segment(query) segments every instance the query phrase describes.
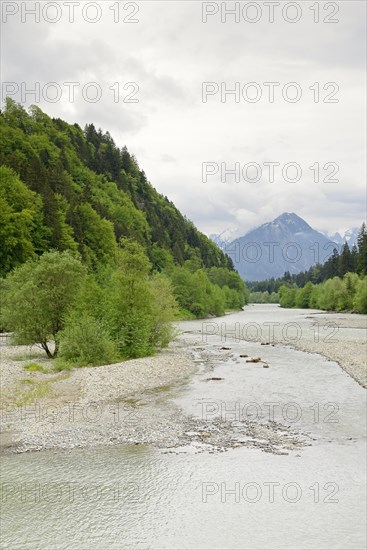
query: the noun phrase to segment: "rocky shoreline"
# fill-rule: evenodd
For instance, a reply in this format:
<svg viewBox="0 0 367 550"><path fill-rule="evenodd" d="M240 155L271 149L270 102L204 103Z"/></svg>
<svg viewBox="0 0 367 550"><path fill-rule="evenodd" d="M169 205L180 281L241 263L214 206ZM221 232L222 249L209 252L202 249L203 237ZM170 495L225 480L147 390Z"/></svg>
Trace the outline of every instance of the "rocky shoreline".
<svg viewBox="0 0 367 550"><path fill-rule="evenodd" d="M172 399L199 369L199 365L207 365L204 375L209 384L221 383L221 377L208 377L218 363L232 359L232 354L228 346L213 345L210 341L203 345L200 324L196 324L188 339L183 333L165 350L154 356L106 366L78 368L58 373L51 370L50 360L45 359L38 348L1 345L1 392L2 398L0 448L1 453L18 453L51 449L69 450L74 448L117 445L125 443L139 445L147 444L160 448L164 452L180 452L180 448L190 447L195 452L218 452L240 446L255 447L274 454L286 454L312 444L308 434L295 431L289 426L270 421L262 422L244 419L240 422L229 421L218 418L208 421L184 413ZM306 317L305 313L300 321L303 332L302 341L292 347L307 352L318 353L338 362L361 386L365 385L364 347L347 333L334 344L313 339L315 322L320 327L329 322L327 315ZM348 329L352 326L360 328L365 321L360 315L355 321L348 319L341 321ZM35 361L42 369L29 372L24 368ZM237 354L233 361L247 363L253 359ZM274 338L274 346L289 344L280 338ZM355 361L347 361L352 356Z"/></svg>
<svg viewBox="0 0 367 550"><path fill-rule="evenodd" d="M5 405L2 410L1 453L19 453L54 449L69 450L75 448L129 444L148 444L161 449L165 452L178 452L189 445L196 452L221 452L240 446L255 447L274 454L284 454L310 444L306 434L301 434L275 422L258 423L246 419L236 423L219 418L206 420L184 414L167 396L167 391L172 396L198 368L198 362L188 350L189 346L183 337L179 337L170 347L154 357L139 359L113 365L75 369L68 375L63 374L27 373L25 379L24 365L31 360L17 361L16 348L3 348L2 378L5 382L2 389L5 396ZM17 406L15 405L20 386L30 379L35 384L47 380L50 387L47 395ZM215 356L222 361L228 359L229 354L223 350ZM37 360L41 364L47 366L47 360ZM202 355L203 362L208 361L204 351Z"/></svg>

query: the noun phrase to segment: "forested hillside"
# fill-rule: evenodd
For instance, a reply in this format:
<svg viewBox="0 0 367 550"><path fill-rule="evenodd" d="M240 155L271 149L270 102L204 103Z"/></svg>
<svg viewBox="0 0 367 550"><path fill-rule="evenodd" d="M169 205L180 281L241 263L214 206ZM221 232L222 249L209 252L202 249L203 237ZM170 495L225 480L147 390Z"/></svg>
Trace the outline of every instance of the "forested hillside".
<svg viewBox="0 0 367 550"><path fill-rule="evenodd" d="M104 133L90 124L83 131L77 124L71 125L59 119L52 119L35 106L28 112L9 99L0 120L0 330L13 331L16 343L41 345L49 357L61 356L62 365L70 366L107 363L127 358L148 355L167 345L173 335L171 324L172 319L223 315L227 309L240 309L248 299L248 291L229 258L177 210L173 204L154 189L126 147L118 149L108 132Z"/></svg>
<svg viewBox="0 0 367 550"><path fill-rule="evenodd" d="M134 157L126 148L119 149L108 132L103 133L90 124L83 131L77 124L71 125L59 119L51 119L37 107L31 107L28 113L19 105L8 99L6 108L0 117L0 175L1 227L0 276L5 274L28 259L48 250L78 250L85 264L91 267L114 256L120 237L129 237L143 245L154 268L160 270L172 262L181 266L185 260L195 259L200 267L233 267L231 259L195 228L192 222L184 217L172 203L152 187Z"/></svg>

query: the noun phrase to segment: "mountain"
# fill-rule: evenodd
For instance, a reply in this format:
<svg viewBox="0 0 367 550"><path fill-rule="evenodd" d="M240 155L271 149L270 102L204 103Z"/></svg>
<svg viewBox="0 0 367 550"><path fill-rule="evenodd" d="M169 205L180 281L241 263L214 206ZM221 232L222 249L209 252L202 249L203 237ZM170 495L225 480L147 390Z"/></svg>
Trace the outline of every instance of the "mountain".
<svg viewBox="0 0 367 550"><path fill-rule="evenodd" d="M197 230L193 223L184 216L168 198L158 193L150 183L134 156L125 147L118 148L109 133L97 130L92 123L81 129L78 125L51 118L35 105L28 112L8 97L6 107L0 115L0 277L29 259L49 250L72 250L80 253L82 260L90 269L114 259L120 238L135 240L143 246L154 268L159 271L172 264L183 265L186 260L192 260L197 266L233 268L231 260L206 236Z"/></svg>
<svg viewBox="0 0 367 550"><path fill-rule="evenodd" d="M348 243L350 249L352 248L354 244L357 244L358 235L360 231L360 228L356 227L358 228L351 228L344 232L343 236L338 232L333 235L326 235L329 239L341 246L346 242Z"/></svg>
<svg viewBox="0 0 367 550"><path fill-rule="evenodd" d="M283 276L285 272L289 271L291 275L305 271L318 262L323 263L332 253L337 243L321 233L315 230L304 220L294 213L284 213L272 221L264 224L227 244L224 249L231 258L241 277L246 281L262 281L273 277L277 278Z"/></svg>
<svg viewBox="0 0 367 550"><path fill-rule="evenodd" d="M225 251L227 244L233 240L234 234L237 230L228 228L223 231L219 234L210 234L209 237L222 251Z"/></svg>

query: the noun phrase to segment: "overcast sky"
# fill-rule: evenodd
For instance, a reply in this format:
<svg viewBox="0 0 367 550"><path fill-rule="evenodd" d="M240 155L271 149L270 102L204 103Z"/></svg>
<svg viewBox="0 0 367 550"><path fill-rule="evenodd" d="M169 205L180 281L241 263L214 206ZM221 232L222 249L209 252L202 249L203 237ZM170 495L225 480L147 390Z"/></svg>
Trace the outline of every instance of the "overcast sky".
<svg viewBox="0 0 367 550"><path fill-rule="evenodd" d="M49 114L83 125L90 122L110 132L118 146L126 145L157 190L166 195L205 233L219 233L229 228L235 237L287 211L295 212L317 229L333 232L360 225L365 217L365 82L366 2L359 1L320 2L317 15L314 1L288 2L240 2L239 23L234 17L221 12L222 7L234 8L234 2L167 1L150 0L145 2L63 2L40 2L40 22L24 10L34 8L35 2L2 2L2 101L6 90L17 101L27 106L35 102ZM47 97L21 96L21 89L33 89L37 81ZM241 92L238 103L234 94L221 97L220 89L235 89L237 83ZM221 171L222 164L229 169L240 168L239 181ZM64 82L80 83L72 103L70 88ZM202 100L203 82L215 83L207 87L213 94ZM269 102L270 82L280 83L274 89L274 102ZM52 102L57 89L48 82L59 83L60 100ZM274 181L270 181L270 162L274 162ZM302 170L302 176L293 165L284 168L288 163L297 163ZM97 90L103 94L99 101L92 102ZM203 12L217 12L207 15L207 22L203 23ZM208 174L203 182L203 163ZM129 97L139 102L125 103ZM316 177L317 166L319 162L319 182ZM299 102L292 100L302 92ZM70 22L73 7L75 22ZM274 23L269 21L274 8ZM114 96L119 87L119 102Z"/></svg>

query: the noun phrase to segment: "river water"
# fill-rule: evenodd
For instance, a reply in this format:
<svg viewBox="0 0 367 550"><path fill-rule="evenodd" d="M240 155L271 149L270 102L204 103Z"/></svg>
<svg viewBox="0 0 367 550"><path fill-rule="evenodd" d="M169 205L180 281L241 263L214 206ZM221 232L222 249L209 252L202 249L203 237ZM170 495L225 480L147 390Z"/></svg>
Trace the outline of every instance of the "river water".
<svg viewBox="0 0 367 550"><path fill-rule="evenodd" d="M148 446L137 445L7 455L2 458L2 549L76 549L80 550L99 549L315 549L364 549L366 544L366 478L366 410L365 391L334 362L283 346L261 346L257 343L240 340L234 332L224 341L215 324L224 322L217 318L204 324L200 321L185 322L180 325L187 343L197 358L198 370L185 385L169 390L166 396L187 413L207 420L218 415L225 419L240 420L243 414L258 422L271 420L300 432L306 441L302 448L275 454L252 447L229 448L224 453L191 446L169 452ZM294 323L296 312L277 310L275 306L253 308L251 319L263 324L270 319ZM248 321L249 314L245 311L224 318L231 328ZM262 358L270 368L263 368L263 363L248 363L238 357L241 353ZM221 347L230 347L224 360L220 359ZM222 378L216 381L208 381L209 377Z"/></svg>

